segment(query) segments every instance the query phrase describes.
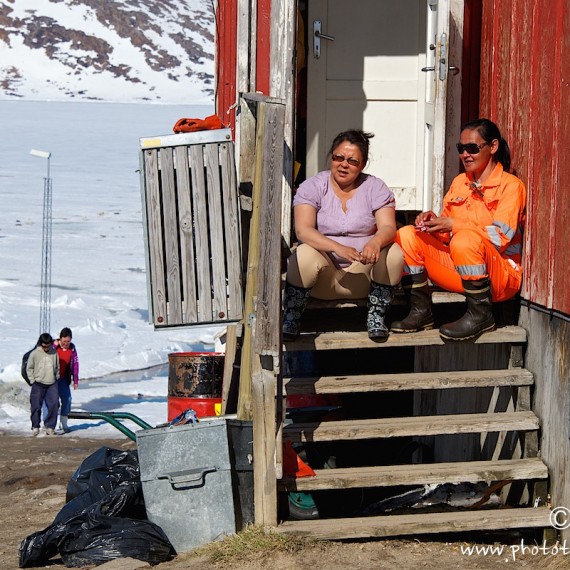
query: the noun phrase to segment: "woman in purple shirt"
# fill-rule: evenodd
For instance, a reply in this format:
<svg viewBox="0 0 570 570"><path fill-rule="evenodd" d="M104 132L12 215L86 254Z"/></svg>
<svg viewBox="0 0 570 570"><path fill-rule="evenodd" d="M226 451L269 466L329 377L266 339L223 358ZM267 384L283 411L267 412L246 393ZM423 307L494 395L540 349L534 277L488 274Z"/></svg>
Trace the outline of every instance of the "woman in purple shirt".
<svg viewBox="0 0 570 570"><path fill-rule="evenodd" d="M302 183L297 191L293 202L295 231L300 243L289 260L284 298L283 336L286 341L298 337L301 317L310 296L323 300L368 298L367 331L371 339L380 340L388 337L389 329L385 322L386 312L392 300L394 286L399 283L403 268L403 254L398 244L393 243L396 235L395 204L393 193L382 180L362 172L368 162L369 140L375 135L358 130L348 130L337 135L328 151L331 158L330 170L321 172Z"/></svg>

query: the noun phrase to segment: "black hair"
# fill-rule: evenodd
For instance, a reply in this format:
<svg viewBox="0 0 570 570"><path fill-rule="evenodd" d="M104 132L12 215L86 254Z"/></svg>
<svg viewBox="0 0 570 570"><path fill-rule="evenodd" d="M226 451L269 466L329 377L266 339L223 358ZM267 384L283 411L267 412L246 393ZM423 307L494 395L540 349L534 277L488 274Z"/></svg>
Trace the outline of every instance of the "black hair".
<svg viewBox="0 0 570 570"><path fill-rule="evenodd" d="M483 140L489 144L495 139L497 139L499 143L498 149L495 155L495 159L502 164L503 168L506 172L510 172L511 160L510 150L507 142L502 136L498 127L495 123L485 118L480 118L466 123L462 126L461 131L466 130L476 130L483 139Z"/></svg>
<svg viewBox="0 0 570 570"><path fill-rule="evenodd" d="M50 346L53 342L53 339L50 333L42 333L39 337L37 344L38 347L42 344L50 344Z"/></svg>
<svg viewBox="0 0 570 570"><path fill-rule="evenodd" d="M72 337L72 332L70 328L66 327L63 327L60 333L59 338L66 337Z"/></svg>
<svg viewBox="0 0 570 570"><path fill-rule="evenodd" d="M334 139L328 152L327 156L330 156L334 150L336 148L343 142L348 142L358 147L363 157L364 164L368 163L370 139L374 137L374 133L368 133L361 130L351 129L339 133Z"/></svg>

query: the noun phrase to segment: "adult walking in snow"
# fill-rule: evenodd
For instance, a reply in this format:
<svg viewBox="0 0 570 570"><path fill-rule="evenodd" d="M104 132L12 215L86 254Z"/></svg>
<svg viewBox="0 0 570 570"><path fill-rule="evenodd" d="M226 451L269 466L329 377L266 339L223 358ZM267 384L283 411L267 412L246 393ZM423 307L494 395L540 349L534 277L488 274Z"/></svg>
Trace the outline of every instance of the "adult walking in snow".
<svg viewBox="0 0 570 570"><path fill-rule="evenodd" d="M293 203L295 232L300 243L289 260L284 297L283 335L286 340L291 340L299 334L301 316L310 296L323 300L368 298L367 332L370 339L383 340L390 334L385 318L393 297L393 287L399 283L403 267L403 258L401 248L393 242L396 234L394 194L381 179L363 172L368 162L370 134L359 130L348 130L337 135L330 148L330 169L319 173L303 182L296 192Z"/></svg>
<svg viewBox="0 0 570 570"><path fill-rule="evenodd" d="M452 341L474 340L481 334L496 328L492 310L492 302L508 300L517 294L521 286L522 274L521 263L523 226L525 218L526 188L521 180L509 172L511 160L509 147L495 123L487 119L477 119L463 125L457 147L465 172L456 177L444 199L444 207L440 217L432 211L420 213L415 220L415 227L410 225L400 229L396 239L404 251L405 266L402 284L412 307L407 317L392 324L391 330L399 334L434 328L432 312L428 279L445 290L464 293L467 303L467 311L460 319L439 328L441 338Z"/></svg>
<svg viewBox="0 0 570 570"><path fill-rule="evenodd" d="M53 346L53 337L48 333L42 333L38 340L37 346L30 354L26 368L27 374L31 384L30 398L32 431L36 437L40 431L42 407L45 401L47 411L44 421L45 434L54 436L59 406L59 398L57 382L59 375L59 358L56 350Z"/></svg>
<svg viewBox="0 0 570 570"><path fill-rule="evenodd" d="M71 410L72 395L71 394L71 384L73 383L73 390L78 390L79 374L79 366L77 350L72 340L72 332L70 328L64 327L61 331L59 337L54 343L59 359L59 378L57 383L60 402L61 403L60 414L60 428L67 434L70 430L68 423L68 417Z"/></svg>

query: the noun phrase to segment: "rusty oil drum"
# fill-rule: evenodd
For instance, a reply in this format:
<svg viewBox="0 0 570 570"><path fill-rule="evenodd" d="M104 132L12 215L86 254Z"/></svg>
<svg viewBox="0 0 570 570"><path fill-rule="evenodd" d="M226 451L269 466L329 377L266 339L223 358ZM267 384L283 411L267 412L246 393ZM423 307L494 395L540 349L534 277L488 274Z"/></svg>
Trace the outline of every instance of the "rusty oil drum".
<svg viewBox="0 0 570 570"><path fill-rule="evenodd" d="M224 354L211 352L182 352L169 354L169 371L167 421L169 422L189 408L193 409L198 417L206 417L219 416L221 413L223 373L224 365Z"/></svg>
<svg viewBox="0 0 570 570"><path fill-rule="evenodd" d="M212 352L181 352L168 354L169 364L168 397L201 398L220 398L222 394L222 387L224 363L224 354Z"/></svg>

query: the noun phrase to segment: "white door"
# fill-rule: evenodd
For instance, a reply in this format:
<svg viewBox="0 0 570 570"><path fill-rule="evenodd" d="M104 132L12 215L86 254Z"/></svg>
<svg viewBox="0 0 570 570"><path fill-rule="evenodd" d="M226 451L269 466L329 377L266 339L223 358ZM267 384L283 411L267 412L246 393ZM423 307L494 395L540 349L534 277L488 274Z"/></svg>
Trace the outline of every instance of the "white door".
<svg viewBox="0 0 570 570"><path fill-rule="evenodd" d="M448 35L449 0L361 0L351 3L339 0L309 0L308 25L307 177L325 168L330 143L336 134L348 128L361 128L376 135L371 142L370 164L365 170L383 179L395 192L398 210L423 210L437 208L443 194L445 111L445 97L447 81L445 42Z"/></svg>

